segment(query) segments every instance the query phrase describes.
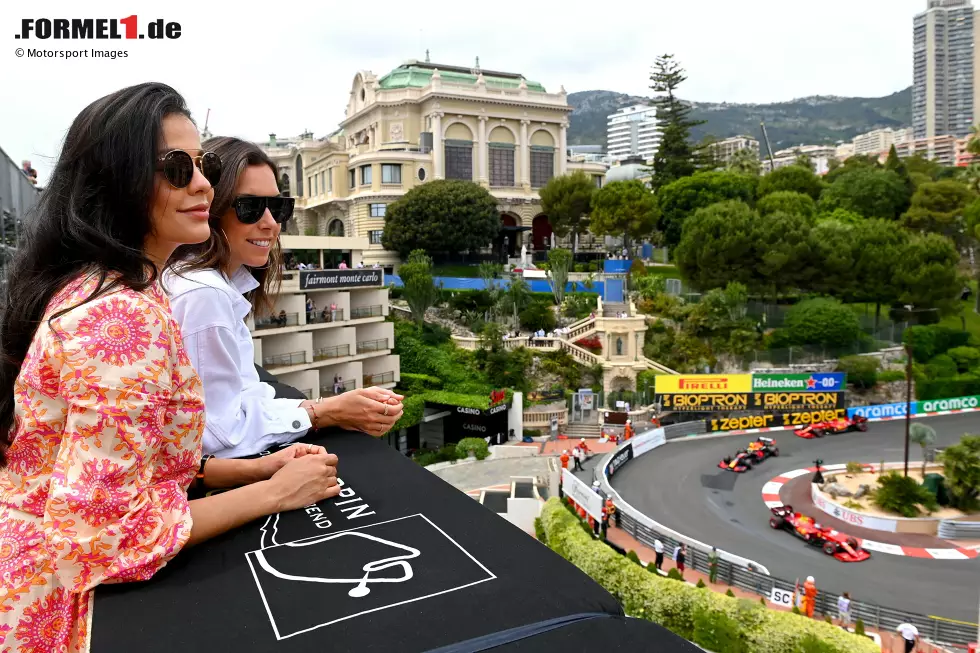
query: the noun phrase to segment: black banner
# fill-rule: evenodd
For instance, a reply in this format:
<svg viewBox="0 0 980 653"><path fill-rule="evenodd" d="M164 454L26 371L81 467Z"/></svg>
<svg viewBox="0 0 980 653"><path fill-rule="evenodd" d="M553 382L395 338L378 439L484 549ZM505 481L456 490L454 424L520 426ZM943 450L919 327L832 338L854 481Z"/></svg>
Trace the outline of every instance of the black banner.
<svg viewBox="0 0 980 653"><path fill-rule="evenodd" d="M384 283L384 271L379 268L356 268L341 270L299 270L299 286L301 290L330 290L363 287L382 287Z"/></svg>
<svg viewBox="0 0 980 653"><path fill-rule="evenodd" d="M606 472L608 476L612 477L616 471L622 467L633 458L633 454L632 443L629 443L613 457L607 465Z"/></svg>
<svg viewBox="0 0 980 653"><path fill-rule="evenodd" d="M444 442L447 444L459 442L462 438L475 437L487 440L490 445L505 444L508 440L508 405L500 404L485 410L474 408L436 404L427 402L426 405L451 412L446 418L443 427Z"/></svg>
<svg viewBox="0 0 980 653"><path fill-rule="evenodd" d="M824 422L839 419L846 417L846 408L809 411L788 412L776 414L751 415L736 417L727 417L708 420L708 431L712 432L780 427L802 427L814 423Z"/></svg>
<svg viewBox="0 0 980 653"><path fill-rule="evenodd" d="M743 411L761 411L777 413L785 412L823 410L843 408L846 395L842 392L774 392L770 393L706 393L702 394L690 393L657 395L664 410L683 412L720 412Z"/></svg>

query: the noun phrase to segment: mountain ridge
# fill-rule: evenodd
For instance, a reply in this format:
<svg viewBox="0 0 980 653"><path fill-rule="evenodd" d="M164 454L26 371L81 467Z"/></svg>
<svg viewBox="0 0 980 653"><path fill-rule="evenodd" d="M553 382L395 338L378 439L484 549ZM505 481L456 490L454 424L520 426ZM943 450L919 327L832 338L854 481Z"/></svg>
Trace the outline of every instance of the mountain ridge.
<svg viewBox="0 0 980 653"><path fill-rule="evenodd" d="M697 141L707 136L722 138L743 134L762 140L760 122L764 121L774 151L804 144L833 144L851 141L855 135L881 128L902 128L911 124L911 87L886 96L870 98L815 95L774 103L690 102L692 119L708 121L692 130L692 138ZM573 107L568 135L568 144L606 144L606 117L623 107L638 104L650 104L651 98L601 89L575 92L568 95L568 104Z"/></svg>

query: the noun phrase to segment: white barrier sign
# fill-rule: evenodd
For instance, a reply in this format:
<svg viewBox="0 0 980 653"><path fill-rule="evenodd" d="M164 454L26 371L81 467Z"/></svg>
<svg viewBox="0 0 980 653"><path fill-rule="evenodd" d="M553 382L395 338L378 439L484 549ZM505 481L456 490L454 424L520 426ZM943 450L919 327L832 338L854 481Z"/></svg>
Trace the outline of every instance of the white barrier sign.
<svg viewBox="0 0 980 653"><path fill-rule="evenodd" d="M569 497L595 519L601 520L602 516L602 507L603 503L602 498L587 485L566 468L562 470L562 489L565 495Z"/></svg>
<svg viewBox="0 0 980 653"><path fill-rule="evenodd" d="M789 608L793 607L793 592L789 590L784 590L774 586L769 599L769 602L774 605Z"/></svg>
<svg viewBox="0 0 980 653"><path fill-rule="evenodd" d="M651 450L666 443L664 428L658 428L646 432L631 439L634 458L646 453Z"/></svg>
<svg viewBox="0 0 980 653"><path fill-rule="evenodd" d="M823 497L815 484L811 484L811 497L815 506L822 511L849 524L870 529L891 532L897 532L897 520L884 518L867 515L851 511Z"/></svg>

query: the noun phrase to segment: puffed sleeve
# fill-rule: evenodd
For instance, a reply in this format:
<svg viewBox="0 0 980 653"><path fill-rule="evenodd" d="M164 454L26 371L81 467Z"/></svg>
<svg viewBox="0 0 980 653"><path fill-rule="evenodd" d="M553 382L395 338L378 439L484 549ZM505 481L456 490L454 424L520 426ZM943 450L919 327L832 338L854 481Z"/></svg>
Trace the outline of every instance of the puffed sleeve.
<svg viewBox="0 0 980 653"><path fill-rule="evenodd" d="M68 411L58 457L51 477L44 526L53 549L55 572L63 586L79 593L101 583L148 579L178 552L189 539L192 524L186 489L196 470L203 417L195 414L194 402L181 401L183 381L175 369L183 355L166 312L137 293L114 293L74 309L53 324L55 334L54 355L61 367L60 390Z"/></svg>

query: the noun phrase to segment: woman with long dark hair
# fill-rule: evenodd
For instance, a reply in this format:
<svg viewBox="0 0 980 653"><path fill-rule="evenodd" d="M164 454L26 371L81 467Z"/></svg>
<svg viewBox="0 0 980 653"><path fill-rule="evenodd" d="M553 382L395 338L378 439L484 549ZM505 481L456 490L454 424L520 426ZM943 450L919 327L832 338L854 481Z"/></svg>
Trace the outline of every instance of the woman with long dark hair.
<svg viewBox="0 0 980 653"><path fill-rule="evenodd" d="M280 196L276 166L257 145L235 138L221 137L208 140L203 146L219 155L228 168L215 188L215 197L211 207L211 237L204 243L177 248L164 280L193 365L202 377L207 407L204 452L224 458L256 454L273 446L295 440L315 427L338 426L379 436L387 432L402 414L401 396L379 387L359 388L336 396L314 400L277 398L274 387L261 381L254 366L253 340L244 320L251 313L272 313L272 298L280 286L282 261L279 233L292 214L294 199Z"/></svg>
<svg viewBox="0 0 980 653"><path fill-rule="evenodd" d="M267 514L292 509L338 494L336 459L318 447L296 445L262 461L200 461L204 411L200 379L192 368L159 280L159 271L177 246L206 241L213 188L222 174L220 157L203 149L182 97L166 85L149 83L123 89L89 105L73 120L60 156L14 263L0 326L0 584L0 649L24 653L88 651L88 622L93 588L102 583L146 580L185 547ZM204 499L188 501L186 491L195 478L204 485L227 487L268 479Z"/></svg>

